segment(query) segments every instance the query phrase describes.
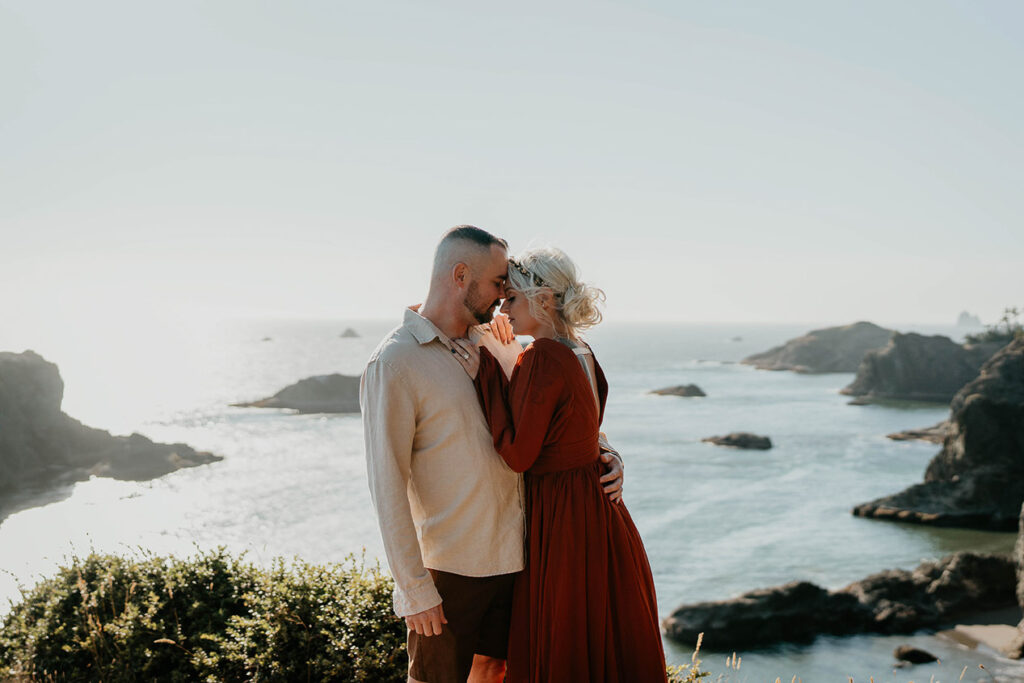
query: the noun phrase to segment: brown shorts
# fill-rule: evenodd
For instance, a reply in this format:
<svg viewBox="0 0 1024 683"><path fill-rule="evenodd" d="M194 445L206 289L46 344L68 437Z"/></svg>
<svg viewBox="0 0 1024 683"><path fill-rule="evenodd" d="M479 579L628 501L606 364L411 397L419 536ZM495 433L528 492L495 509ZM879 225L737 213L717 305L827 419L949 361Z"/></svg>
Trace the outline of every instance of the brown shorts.
<svg viewBox="0 0 1024 683"><path fill-rule="evenodd" d="M465 683L471 670L474 653L500 659L506 659L511 616L512 594L516 573L486 577L470 577L429 569L442 600L442 608L448 623L443 626L441 635L422 636L410 630L408 637L408 649L410 661L409 676L424 683Z"/></svg>

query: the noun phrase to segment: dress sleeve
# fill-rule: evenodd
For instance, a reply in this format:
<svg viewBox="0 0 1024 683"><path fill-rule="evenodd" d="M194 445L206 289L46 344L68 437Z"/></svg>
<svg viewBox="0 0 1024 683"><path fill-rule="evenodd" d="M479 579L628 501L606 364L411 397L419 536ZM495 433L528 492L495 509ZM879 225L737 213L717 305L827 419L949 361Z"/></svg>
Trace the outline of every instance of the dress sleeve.
<svg viewBox="0 0 1024 683"><path fill-rule="evenodd" d="M562 399L564 379L558 365L545 358L544 353L530 347L520 357L510 379L506 381L500 366L487 349L481 349L481 363L475 382L479 398L492 435L494 446L510 468L517 472L526 472L540 455L552 419Z"/></svg>

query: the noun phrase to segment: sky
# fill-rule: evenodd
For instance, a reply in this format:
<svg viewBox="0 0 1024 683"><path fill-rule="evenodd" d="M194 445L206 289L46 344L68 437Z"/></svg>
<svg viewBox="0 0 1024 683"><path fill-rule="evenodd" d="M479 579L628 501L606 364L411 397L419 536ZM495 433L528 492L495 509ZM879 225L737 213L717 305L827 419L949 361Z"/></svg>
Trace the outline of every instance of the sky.
<svg viewBox="0 0 1024 683"><path fill-rule="evenodd" d="M423 300L434 246L447 227L470 222L508 239L514 252L536 245L558 245L576 261L585 279L607 291L606 319L619 321L952 323L963 309L993 323L1005 306L1024 304L1024 83L1024 4L1014 0L803 1L459 2L64 2L0 1L0 325L89 324L147 316L262 316L399 319L401 306Z"/></svg>

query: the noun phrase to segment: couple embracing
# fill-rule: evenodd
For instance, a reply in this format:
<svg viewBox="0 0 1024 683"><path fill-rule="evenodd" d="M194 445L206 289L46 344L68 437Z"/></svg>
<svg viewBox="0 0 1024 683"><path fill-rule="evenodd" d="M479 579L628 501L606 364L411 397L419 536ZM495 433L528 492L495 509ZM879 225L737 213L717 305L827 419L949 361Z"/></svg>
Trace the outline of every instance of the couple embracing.
<svg viewBox="0 0 1024 683"><path fill-rule="evenodd" d="M580 282L573 263L558 249L537 249L510 260L505 241L471 225L449 229L436 248L428 296L418 310L406 310L403 324L387 335L372 355L363 374L360 391L370 488L395 586L394 608L408 622L409 680L430 683L665 682L666 676L652 575L642 541L621 499L622 461L600 431L608 387L602 370L579 332L601 320L596 305L602 292ZM534 337L524 350L516 340L516 335Z"/></svg>

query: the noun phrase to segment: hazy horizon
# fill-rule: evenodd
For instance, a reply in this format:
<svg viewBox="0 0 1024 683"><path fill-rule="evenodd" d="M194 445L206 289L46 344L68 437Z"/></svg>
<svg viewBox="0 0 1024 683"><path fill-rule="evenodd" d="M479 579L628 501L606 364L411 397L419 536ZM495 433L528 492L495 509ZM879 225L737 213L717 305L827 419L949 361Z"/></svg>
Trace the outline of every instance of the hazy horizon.
<svg viewBox="0 0 1024 683"><path fill-rule="evenodd" d="M48 4L0 1L0 72L5 92L0 123L0 325L16 327L95 326L139 319L214 320L236 315L331 319L397 319L403 306L423 299L432 249L444 229L469 222L509 239L513 253L532 243L561 246L576 260L585 279L607 290L607 321L745 322L823 325L868 320L881 324L953 324L962 310L993 324L1006 306L1024 304L1024 195L1019 192L1024 144L1024 92L1013 86L1024 58L1024 6L1016 2L914 1L837 6L799 0L771 3L570 2L488 7L462 2L355 6L324 2L277 6L232 2L141 5L126 0Z"/></svg>

